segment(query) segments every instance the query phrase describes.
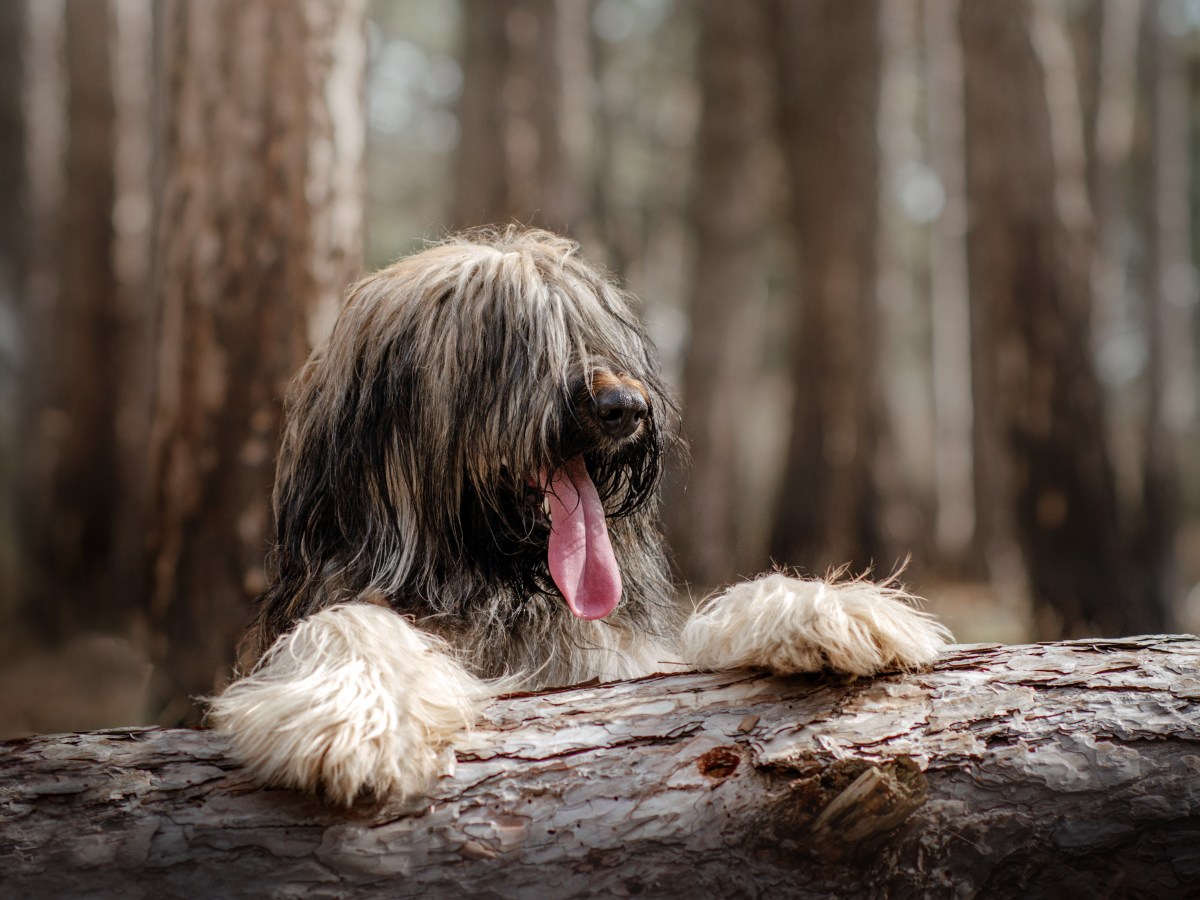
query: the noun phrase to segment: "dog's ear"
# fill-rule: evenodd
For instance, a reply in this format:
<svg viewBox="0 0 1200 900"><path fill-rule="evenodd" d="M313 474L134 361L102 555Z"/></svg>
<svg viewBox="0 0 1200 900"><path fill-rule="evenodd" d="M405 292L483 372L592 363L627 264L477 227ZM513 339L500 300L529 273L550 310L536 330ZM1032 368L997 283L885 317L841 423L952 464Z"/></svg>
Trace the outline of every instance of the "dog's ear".
<svg viewBox="0 0 1200 900"><path fill-rule="evenodd" d="M414 514L413 500L402 496L412 483L405 467L413 465L405 456L405 441L413 430L412 366L397 340L382 342L380 334L355 334L353 318L339 322L328 342L316 351L290 384L273 500L276 522L276 542L271 558L271 585L261 599L260 618L286 623L339 600L352 599L369 584L379 559L403 560L406 528L401 520ZM264 640L274 639L278 630L264 624Z"/></svg>

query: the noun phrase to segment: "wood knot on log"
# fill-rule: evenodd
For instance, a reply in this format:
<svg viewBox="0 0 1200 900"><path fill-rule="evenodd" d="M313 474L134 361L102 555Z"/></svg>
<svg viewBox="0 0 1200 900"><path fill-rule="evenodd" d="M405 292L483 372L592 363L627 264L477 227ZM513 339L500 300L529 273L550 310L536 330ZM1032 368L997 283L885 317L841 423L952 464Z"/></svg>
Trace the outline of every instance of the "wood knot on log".
<svg viewBox="0 0 1200 900"><path fill-rule="evenodd" d="M735 749L724 747L718 747L710 750L699 757L696 762L700 774L716 782L721 782L732 776L737 769L741 761L741 756Z"/></svg>

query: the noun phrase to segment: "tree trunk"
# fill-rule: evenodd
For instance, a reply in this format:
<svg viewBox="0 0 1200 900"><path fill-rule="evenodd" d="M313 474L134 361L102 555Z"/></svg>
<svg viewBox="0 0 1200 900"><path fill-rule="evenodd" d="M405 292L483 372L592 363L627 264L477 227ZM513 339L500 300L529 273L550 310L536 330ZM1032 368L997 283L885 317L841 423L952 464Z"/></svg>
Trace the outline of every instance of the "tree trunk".
<svg viewBox="0 0 1200 900"><path fill-rule="evenodd" d="M944 189L944 208L932 225L930 260L930 304L933 398L936 436L934 442L934 487L936 499L935 542L941 562L955 568L978 568L977 516L972 438L974 416L971 394L970 314L966 250L967 200L965 187L962 48L957 29L958 0L940 0L923 6L924 41L928 70L927 128L930 158Z"/></svg>
<svg viewBox="0 0 1200 900"><path fill-rule="evenodd" d="M508 14L507 3L490 0L466 0L462 6L463 29L462 42L463 84L458 113L461 129L456 158L455 193L452 220L456 227L507 222L512 213L508 202L505 177L505 113L502 98L508 62L509 46L505 36L505 21Z"/></svg>
<svg viewBox="0 0 1200 900"><path fill-rule="evenodd" d="M28 598L43 610L55 610L52 632L59 637L78 627L120 628L131 611L112 590L112 514L120 488L116 420L120 379L101 376L131 363L134 348L121 345L113 248L115 129L112 65L112 10L107 0L68 0L66 7L66 41L68 84L67 182L65 199L62 330L56 337L59 351L50 358L60 381L61 408L69 428L53 486L50 539L46 555L38 560L52 576L41 583L54 594Z"/></svg>
<svg viewBox="0 0 1200 900"><path fill-rule="evenodd" d="M457 160L456 193L451 220L456 228L520 222L572 233L584 212L586 181L580 177L581 155L588 152L587 130L591 107L585 4L555 0L467 0L463 7L463 38L464 82L459 113L462 128Z"/></svg>
<svg viewBox="0 0 1200 900"><path fill-rule="evenodd" d="M878 0L847 3L834 0L803 3L778 2L772 7L781 143L791 181L790 214L797 244L801 291L796 335L792 347L795 402L781 497L771 544L774 560L818 572L847 562L860 571L884 560L877 520L877 492L873 470L880 418L875 297L877 258L879 164L876 126L881 62Z"/></svg>
<svg viewBox="0 0 1200 900"><path fill-rule="evenodd" d="M286 0L207 0L163 4L161 30L165 115L155 283L161 314L150 458L151 623L154 631L159 721L176 722L195 718L189 697L213 690L228 674L234 646L249 617L249 599L265 585L262 564L270 527L270 497L281 405L287 382L308 353L311 323L327 323L359 266L361 230L362 80L365 55L362 0L329 3Z"/></svg>
<svg viewBox="0 0 1200 900"><path fill-rule="evenodd" d="M937 444L932 439L935 424L929 389L930 327L925 304L930 277L928 255L919 250L925 242L923 229L913 223L932 221L932 203L921 209L902 200L922 166L923 154L917 124L923 81L917 51L919 0L894 0L879 5L881 59L877 130L879 180L876 201L879 208L874 316L878 319L877 371L889 375L879 379L879 426L872 465L877 494L877 508L872 512L885 547L903 547L917 573L936 560L942 569L930 523L935 511L932 485Z"/></svg>
<svg viewBox="0 0 1200 900"><path fill-rule="evenodd" d="M1125 187L1134 133L1137 87L1138 40L1141 0L1106 0L1094 5L1100 20L1093 53L1095 77L1094 124L1088 146L1090 198L1096 225L1096 245L1092 260L1091 283L1094 299L1093 332L1100 349L1112 330L1120 328L1127 294L1121 232L1126 219Z"/></svg>
<svg viewBox="0 0 1200 900"><path fill-rule="evenodd" d="M1010 510L1034 597L1046 630L1063 634L1153 631L1163 620L1163 611L1132 586L1117 513L1112 469L1103 438L1106 433L1102 391L1092 365L1090 348L1089 241L1090 220L1083 177L1081 126L1072 134L1071 68L1067 45L1044 9L1026 1L998 5L985 0L964 0L961 21L964 48L968 186L971 205L968 244L973 311L979 475L1001 518L988 523L991 539L1000 534Z"/></svg>
<svg viewBox="0 0 1200 900"><path fill-rule="evenodd" d="M152 229L156 179L154 103L154 12L147 0L112 0L114 36L112 46L114 125L114 158L113 261L116 306L114 313L121 359L110 370L116 401L114 426L117 458L117 495L109 516L112 541L109 560L114 606L124 605L123 617L136 616L135 636L145 632L147 578L146 529L148 485L146 479L155 360L153 351L159 316L149 283L156 240Z"/></svg>
<svg viewBox="0 0 1200 900"><path fill-rule="evenodd" d="M22 76L5 86L20 93L19 155L11 161L17 184L9 198L23 249L11 269L14 337L3 345L17 351L17 370L2 390L12 395L21 417L10 433L19 436L3 475L0 532L14 537L0 537L0 588L4 663L0 675L8 677L38 656L77 653L76 638L128 636L145 611L144 530L134 528L145 476L145 424L148 417L149 319L145 265L151 254L148 222L149 154L130 152L134 145L149 147L148 104L132 107L122 101L132 83L145 95L150 78L148 63L136 71L121 71L134 39L141 37L137 51L148 62L147 34L128 34L130 24L149 22L150 9L145 0L50 1L9 4L24 20L19 50L11 59ZM76 659L54 670L63 684L74 679Z"/></svg>
<svg viewBox="0 0 1200 900"><path fill-rule="evenodd" d="M29 114L37 116L40 147L29 146L32 187L29 280L26 284L21 382L25 409L25 463L19 484L22 546L19 599L22 623L40 637L57 642L80 628L113 625L121 619L124 606L110 589L111 512L116 495L115 383L101 376L121 359L115 329L115 281L113 269L113 112L111 88L109 4L103 0L70 0L64 7L49 3L33 15L32 24L46 37L44 46L31 35L29 70L64 92L31 94L27 99ZM54 57L61 53L66 66L59 73ZM46 71L31 67L49 61Z"/></svg>
<svg viewBox="0 0 1200 900"><path fill-rule="evenodd" d="M62 440L62 415L57 413L57 378L31 376L38 360L52 360L60 326L62 215L65 181L67 75L64 48L64 3L60 0L41 3L23 3L24 21L20 56L23 163L17 174L26 228L15 307L18 342L16 347L17 429L20 439L15 448L13 496L15 533L13 592L5 604L10 624L22 618L42 576L34 545L44 545L49 516L46 509ZM21 628L21 641L28 643L27 629ZM10 636L19 629L7 626L4 631Z"/></svg>
<svg viewBox="0 0 1200 900"><path fill-rule="evenodd" d="M1143 191L1139 191L1145 239L1143 302L1140 329L1145 338L1146 364L1140 387L1141 421L1135 431L1140 465L1138 503L1134 510L1133 559L1150 599L1168 609L1177 589L1174 540L1180 516L1180 457L1183 440L1195 420L1195 333L1192 309L1195 299L1189 242L1191 227L1189 168L1191 120L1186 80L1180 50L1162 25L1163 4L1150 1L1144 26L1146 70L1146 140L1142 155Z"/></svg>
<svg viewBox="0 0 1200 900"><path fill-rule="evenodd" d="M703 591L734 580L745 557L738 526L742 493L739 468L746 441L741 416L756 373L754 357L766 284L762 277L765 203L761 155L767 93L765 32L758 5L738 5L719 0L709 0L699 7L700 31L697 57L702 106L692 204L696 235L696 259L691 289L690 336L685 354L683 378L683 431L689 443L690 465L672 488L673 497L666 505L670 535L681 577Z"/></svg>
<svg viewBox="0 0 1200 900"><path fill-rule="evenodd" d="M1009 647L986 645L956 647L931 671L856 681L827 677L780 679L752 673L684 674L503 699L492 704L458 755L457 768L423 800L338 810L292 792L258 790L224 757L225 745L206 731L129 730L30 739L0 745L0 887L5 896L252 897L522 897L627 896L949 897L1030 898L1073 896L1185 897L1200 883L1200 676L1200 641L1182 636Z"/></svg>
<svg viewBox="0 0 1200 900"><path fill-rule="evenodd" d="M28 51L28 29L26 3L10 2L0 6L0 297L5 315L14 315L13 305L20 286L20 274L23 270L22 262L26 253L24 177L26 160L24 99L22 92L25 82L24 65ZM6 366L13 364L5 356Z"/></svg>
<svg viewBox="0 0 1200 900"><path fill-rule="evenodd" d="M19 531L17 508L20 450L18 418L20 343L16 336L20 321L27 268L27 252L26 139L24 95L28 31L26 3L20 2L0 3L0 622L6 622L16 609L18 589Z"/></svg>

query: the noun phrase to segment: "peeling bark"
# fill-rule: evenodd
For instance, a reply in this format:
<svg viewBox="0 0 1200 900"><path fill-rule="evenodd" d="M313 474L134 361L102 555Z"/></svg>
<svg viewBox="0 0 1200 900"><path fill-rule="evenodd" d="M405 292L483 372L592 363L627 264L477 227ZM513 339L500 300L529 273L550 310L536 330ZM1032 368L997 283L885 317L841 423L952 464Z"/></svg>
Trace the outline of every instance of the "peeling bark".
<svg viewBox="0 0 1200 900"><path fill-rule="evenodd" d="M957 646L933 671L854 682L830 677L781 679L753 673L682 674L498 700L458 753L456 773L440 780L426 800L338 811L290 791L258 790L224 757L225 744L208 732L148 729L36 738L0 745L0 896L259 897L461 897L676 896L901 897L1186 896L1200 881L1200 640L1184 636L1019 646Z"/></svg>

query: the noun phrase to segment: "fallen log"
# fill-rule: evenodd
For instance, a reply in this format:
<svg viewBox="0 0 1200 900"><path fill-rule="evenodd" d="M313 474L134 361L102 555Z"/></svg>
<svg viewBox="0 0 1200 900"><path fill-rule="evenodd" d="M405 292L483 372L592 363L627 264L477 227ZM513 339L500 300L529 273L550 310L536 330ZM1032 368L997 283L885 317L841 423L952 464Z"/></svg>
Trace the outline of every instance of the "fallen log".
<svg viewBox="0 0 1200 900"><path fill-rule="evenodd" d="M457 755L457 766L424 801L337 810L291 791L258 789L225 757L223 741L206 731L135 729L31 738L0 745L0 897L33 897L622 897L889 897L1194 896L1200 889L1200 639L1169 636L1005 647L956 646L932 671L857 681L829 677L775 678L756 673L680 674L497 700Z"/></svg>

